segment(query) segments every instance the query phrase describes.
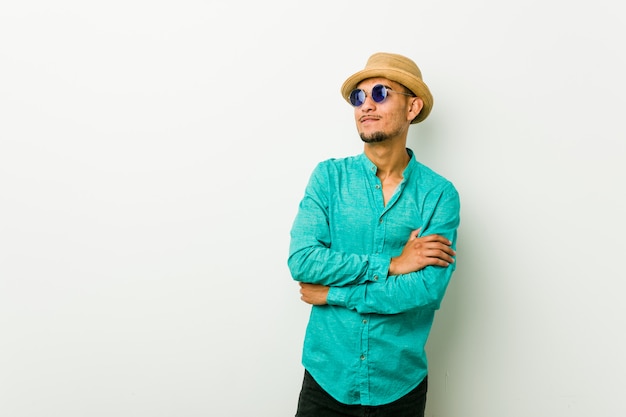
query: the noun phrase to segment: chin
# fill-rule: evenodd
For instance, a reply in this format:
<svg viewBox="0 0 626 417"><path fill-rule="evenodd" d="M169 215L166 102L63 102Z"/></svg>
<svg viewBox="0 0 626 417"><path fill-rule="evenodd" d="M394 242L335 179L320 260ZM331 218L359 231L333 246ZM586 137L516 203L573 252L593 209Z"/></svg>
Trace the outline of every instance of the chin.
<svg viewBox="0 0 626 417"><path fill-rule="evenodd" d="M386 141L389 137L388 135L382 132L375 132L370 134L360 133L361 140L365 143L378 143Z"/></svg>

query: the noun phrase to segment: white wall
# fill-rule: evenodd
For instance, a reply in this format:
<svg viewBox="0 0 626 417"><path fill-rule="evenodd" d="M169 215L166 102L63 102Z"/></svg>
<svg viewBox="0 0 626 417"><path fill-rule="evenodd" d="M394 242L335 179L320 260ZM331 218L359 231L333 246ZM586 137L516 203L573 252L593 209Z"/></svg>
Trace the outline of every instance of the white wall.
<svg viewBox="0 0 626 417"><path fill-rule="evenodd" d="M407 54L419 64L436 100L432 116L412 129L410 143L420 160L451 179L462 194L462 212L457 273L437 318L429 346L431 377L428 417L482 417L622 415L626 409L620 394L626 382L623 253L626 172L624 19L615 1L431 2L318 1L314 2L125 1L91 2L65 0L5 2L0 8L0 414L7 417L56 416L293 416L301 380L300 349L308 312L286 267L289 228L310 172L318 160L361 152L350 111L337 92L345 77L362 68L371 52L386 51Z"/></svg>

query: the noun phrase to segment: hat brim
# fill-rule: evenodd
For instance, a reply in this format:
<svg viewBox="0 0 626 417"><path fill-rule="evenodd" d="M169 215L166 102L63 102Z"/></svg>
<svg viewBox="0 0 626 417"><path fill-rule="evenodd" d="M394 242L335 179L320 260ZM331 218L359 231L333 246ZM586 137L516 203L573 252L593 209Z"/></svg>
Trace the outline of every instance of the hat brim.
<svg viewBox="0 0 626 417"><path fill-rule="evenodd" d="M422 100L424 104L422 109L418 115L410 124L418 123L427 118L431 111L433 104L433 97L428 87L421 79L410 73L392 68L371 68L359 71L348 78L343 84L341 88L341 93L345 100L349 103L350 94L357 86L361 82L366 79L382 77L399 83L406 87L414 94Z"/></svg>

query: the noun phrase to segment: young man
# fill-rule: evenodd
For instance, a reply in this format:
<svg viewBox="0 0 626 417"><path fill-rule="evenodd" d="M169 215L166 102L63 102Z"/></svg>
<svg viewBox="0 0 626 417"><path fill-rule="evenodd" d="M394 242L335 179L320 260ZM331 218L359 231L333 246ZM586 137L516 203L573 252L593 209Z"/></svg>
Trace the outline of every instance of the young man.
<svg viewBox="0 0 626 417"><path fill-rule="evenodd" d="M454 269L455 246L460 207L458 194L452 183L417 161L412 150L406 148L409 125L425 120L431 111L433 99L417 65L407 57L388 53L376 53L370 57L364 69L349 77L341 88L342 96L353 105L357 130L364 144L363 154L320 162L312 173L292 228L288 263L293 279L300 282L301 299L312 306L303 349L304 379L297 410L298 417L360 416L367 415L392 416L424 416L428 373L425 346L433 321L435 311L439 307Z"/></svg>

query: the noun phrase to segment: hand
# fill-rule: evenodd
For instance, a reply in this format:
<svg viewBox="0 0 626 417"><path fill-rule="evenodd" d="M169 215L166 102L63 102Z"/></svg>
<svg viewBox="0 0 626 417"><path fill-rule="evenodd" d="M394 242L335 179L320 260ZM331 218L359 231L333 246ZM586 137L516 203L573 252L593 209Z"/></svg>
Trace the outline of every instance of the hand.
<svg viewBox="0 0 626 417"><path fill-rule="evenodd" d="M457 253L451 248L452 242L440 235L431 235L418 237L420 228L411 233L408 241L398 257L392 258L388 274L393 275L405 274L418 271L428 266L434 265L439 266L446 267L454 262L453 256Z"/></svg>
<svg viewBox="0 0 626 417"><path fill-rule="evenodd" d="M300 289L301 296L301 300L308 304L315 305L327 305L327 298L330 287L317 284L300 283L301 291Z"/></svg>

